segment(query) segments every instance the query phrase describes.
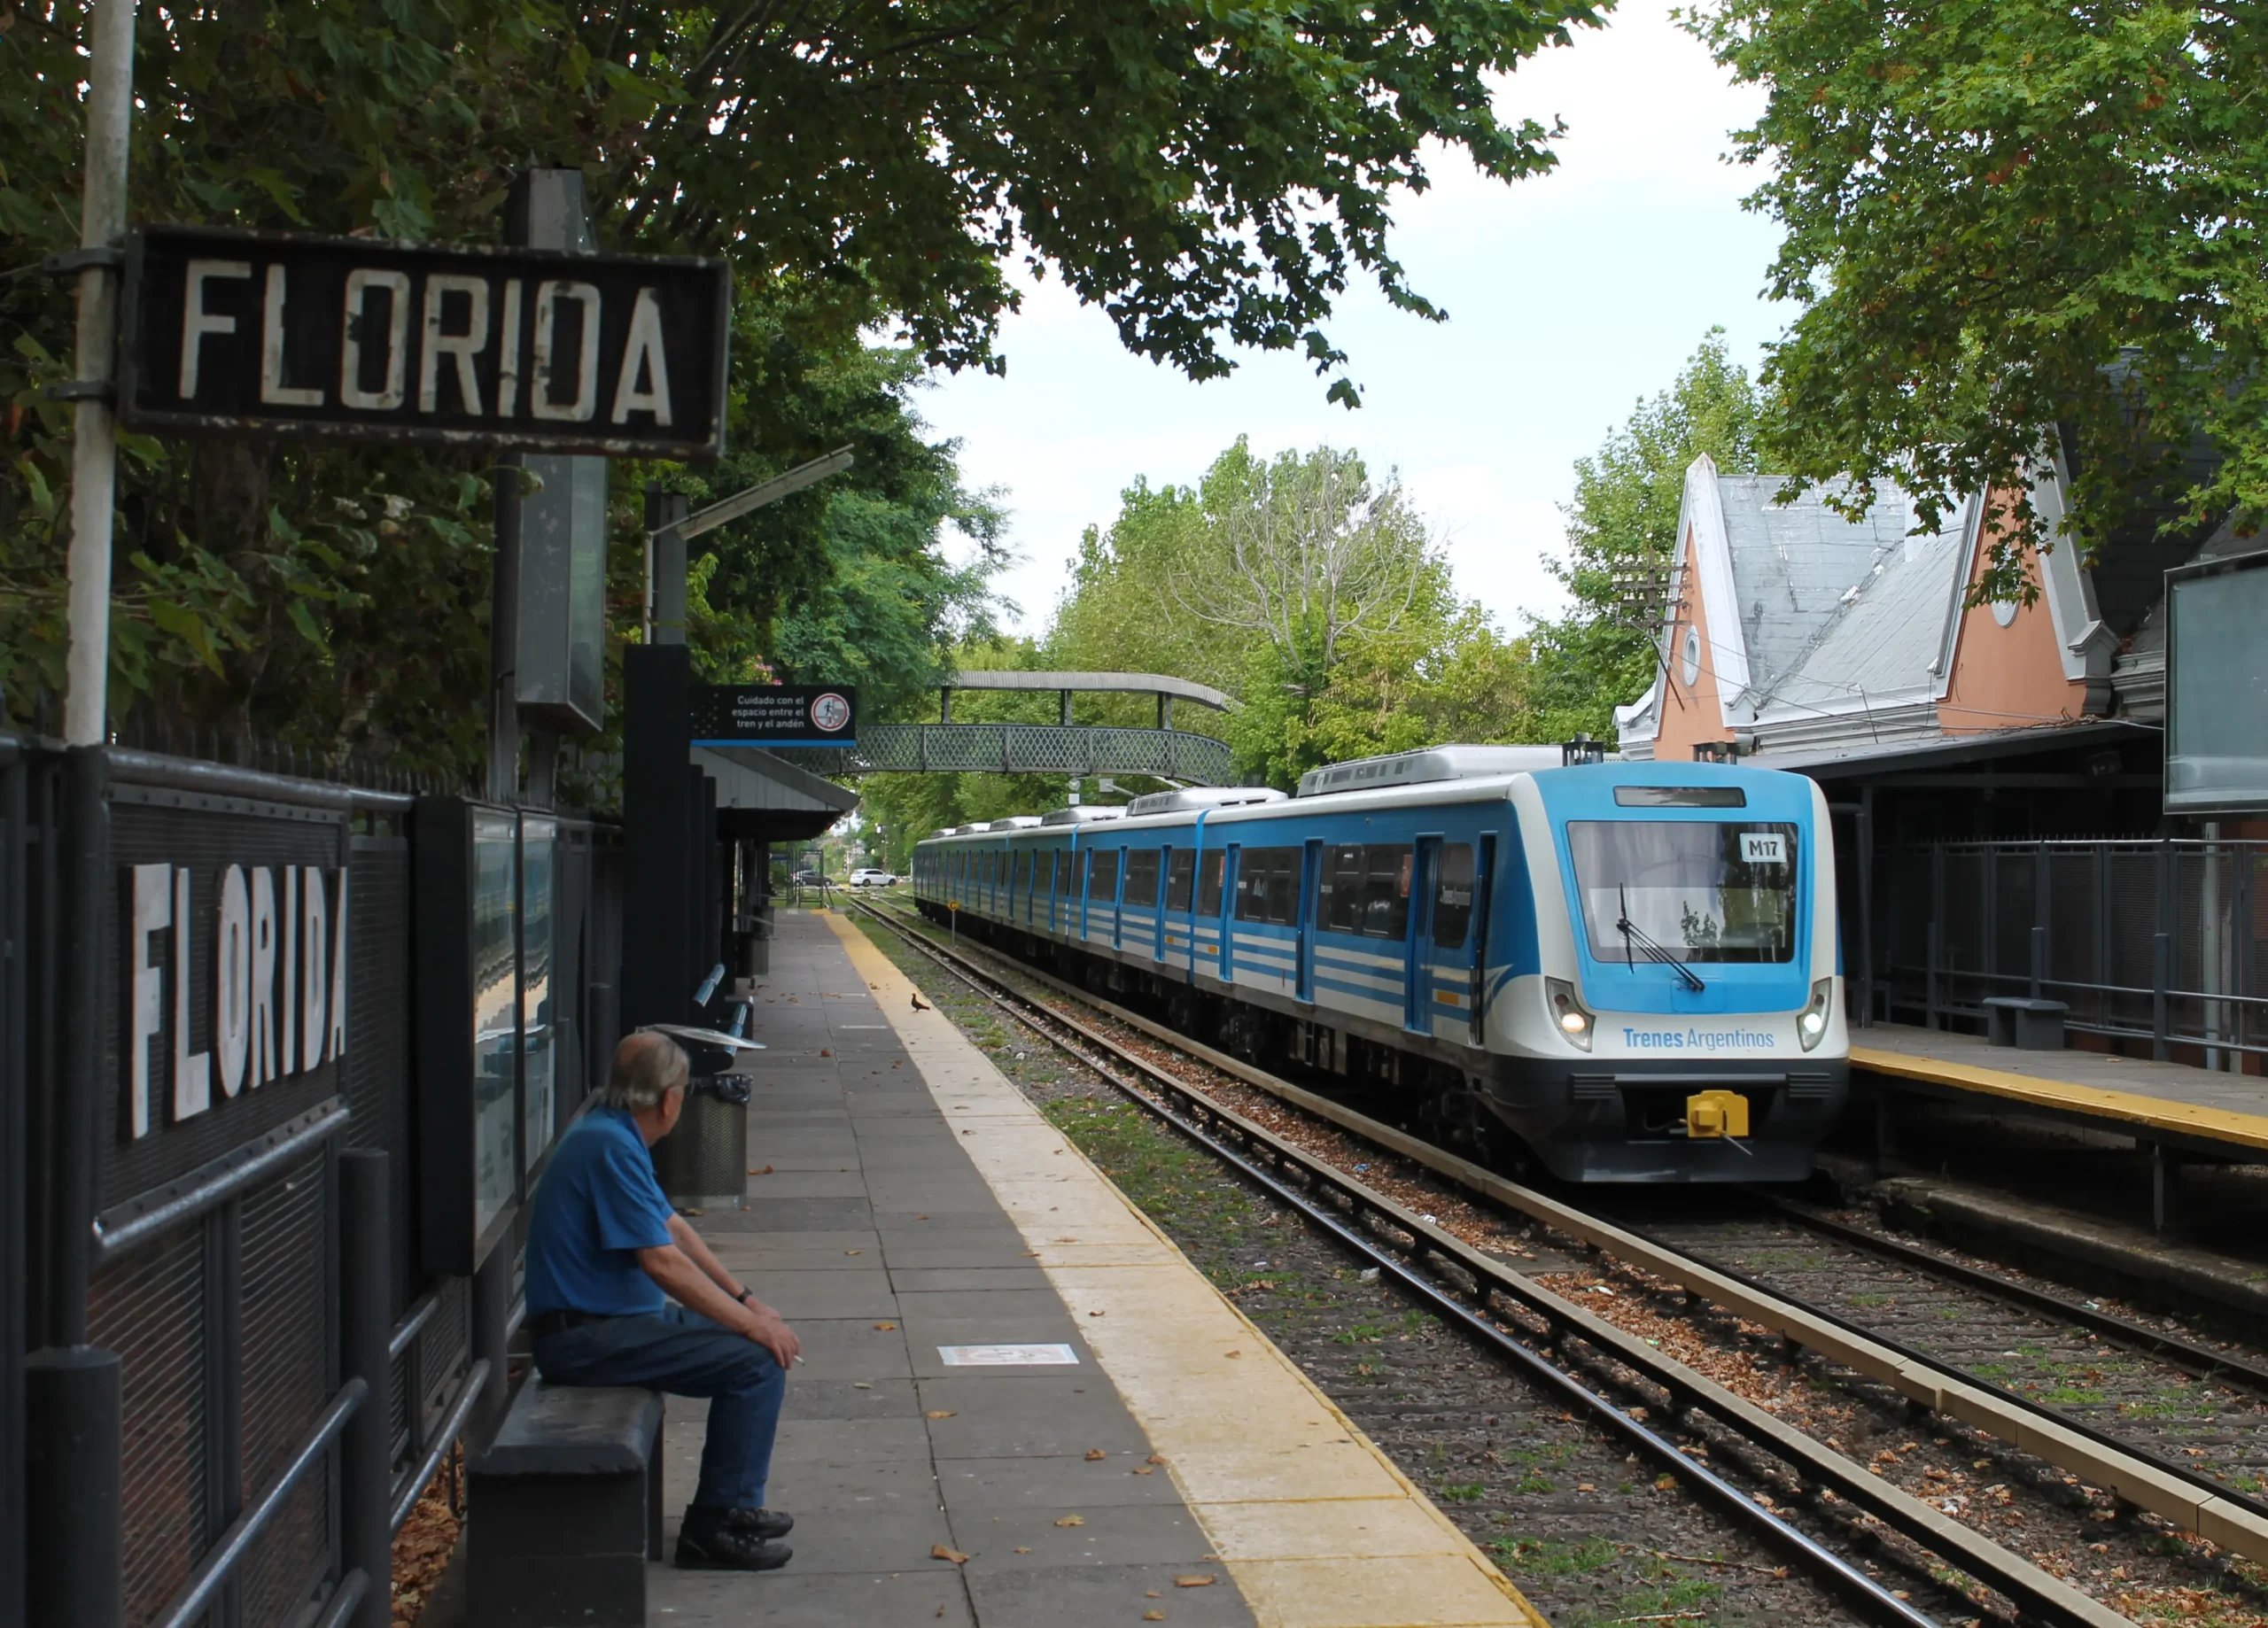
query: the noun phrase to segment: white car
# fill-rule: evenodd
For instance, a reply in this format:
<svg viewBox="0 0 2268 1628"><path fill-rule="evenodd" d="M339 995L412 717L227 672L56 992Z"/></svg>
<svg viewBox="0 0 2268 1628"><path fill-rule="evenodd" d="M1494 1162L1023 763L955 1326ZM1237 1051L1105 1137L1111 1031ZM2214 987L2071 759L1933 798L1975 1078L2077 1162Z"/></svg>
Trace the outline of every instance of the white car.
<svg viewBox="0 0 2268 1628"><path fill-rule="evenodd" d="M883 887L895 885L897 880L896 875L885 870L868 868L852 871L847 880L850 887Z"/></svg>

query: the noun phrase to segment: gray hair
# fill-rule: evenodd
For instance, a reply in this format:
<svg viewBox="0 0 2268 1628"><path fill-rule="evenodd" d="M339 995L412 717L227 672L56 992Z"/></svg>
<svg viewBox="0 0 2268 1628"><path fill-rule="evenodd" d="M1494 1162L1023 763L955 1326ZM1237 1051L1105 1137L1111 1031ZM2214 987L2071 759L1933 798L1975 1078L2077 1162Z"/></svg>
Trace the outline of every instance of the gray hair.
<svg viewBox="0 0 2268 1628"><path fill-rule="evenodd" d="M689 1076L689 1059L681 1047L667 1035L647 1031L624 1037L615 1050L610 1078L600 1094L604 1105L634 1112L657 1107L670 1089L685 1086Z"/></svg>

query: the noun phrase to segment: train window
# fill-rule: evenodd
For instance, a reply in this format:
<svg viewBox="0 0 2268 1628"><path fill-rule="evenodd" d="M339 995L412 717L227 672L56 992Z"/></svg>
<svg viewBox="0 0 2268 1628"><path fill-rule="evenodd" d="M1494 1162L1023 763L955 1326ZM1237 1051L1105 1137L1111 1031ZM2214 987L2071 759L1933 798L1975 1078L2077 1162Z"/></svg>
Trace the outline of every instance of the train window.
<svg viewBox="0 0 2268 1628"><path fill-rule="evenodd" d="M1395 845L1371 845L1363 850L1364 864L1360 933L1364 936L1386 939L1403 939L1407 928L1413 857L1412 848Z"/></svg>
<svg viewBox="0 0 2268 1628"><path fill-rule="evenodd" d="M1168 868L1168 909L1177 911L1186 911L1191 909L1194 883L1196 855L1192 849L1179 849L1172 851Z"/></svg>
<svg viewBox="0 0 2268 1628"><path fill-rule="evenodd" d="M1089 899L1093 903L1109 903L1116 899L1120 849L1091 849L1089 880Z"/></svg>
<svg viewBox="0 0 2268 1628"><path fill-rule="evenodd" d="M1360 932L1364 850L1358 847L1340 847L1327 850L1322 876L1318 883L1318 913L1323 926L1329 930L1350 934Z"/></svg>
<svg viewBox="0 0 2268 1628"><path fill-rule="evenodd" d="M1244 849L1239 860L1237 919L1286 925L1296 925L1301 853L1297 848Z"/></svg>
<svg viewBox="0 0 2268 1628"><path fill-rule="evenodd" d="M1208 916L1217 916L1223 902L1225 853L1217 851L1203 857L1197 908L1200 913Z"/></svg>
<svg viewBox="0 0 2268 1628"><path fill-rule="evenodd" d="M1438 856L1433 933L1434 945L1445 949L1458 949L1464 943L1472 911L1475 876L1472 847L1467 843L1454 843L1443 845Z"/></svg>
<svg viewBox="0 0 2268 1628"><path fill-rule="evenodd" d="M1029 879L1030 857L1029 854L1021 852L1014 855L1013 859L1012 887L1014 890L1021 891L1026 888Z"/></svg>
<svg viewBox="0 0 2268 1628"><path fill-rule="evenodd" d="M1620 931L1622 921L1690 962L1788 962L1795 956L1798 829L1793 823L1630 820L1570 822L1566 831L1592 955L1602 960L1628 961L1643 954L1643 941Z"/></svg>
<svg viewBox="0 0 2268 1628"><path fill-rule="evenodd" d="M1744 788L1736 786L1682 787L1624 785L1614 787L1614 801L1619 807L1640 807L1741 808L1746 806Z"/></svg>
<svg viewBox="0 0 2268 1628"><path fill-rule="evenodd" d="M1127 903L1149 907L1156 904L1160 873L1160 853L1157 849L1131 850L1127 854L1124 899Z"/></svg>

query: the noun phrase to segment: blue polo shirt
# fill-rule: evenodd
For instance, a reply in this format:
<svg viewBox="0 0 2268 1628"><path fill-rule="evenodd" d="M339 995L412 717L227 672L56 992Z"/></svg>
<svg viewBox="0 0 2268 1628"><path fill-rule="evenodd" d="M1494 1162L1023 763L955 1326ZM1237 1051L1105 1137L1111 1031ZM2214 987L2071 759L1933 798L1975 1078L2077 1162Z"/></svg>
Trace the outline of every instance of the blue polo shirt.
<svg viewBox="0 0 2268 1628"><path fill-rule="evenodd" d="M602 1105L582 1116L556 1144L539 1183L532 1205L525 1264L525 1305L530 1316L555 1309L617 1315L654 1314L664 1309L665 1295L639 1266L634 1251L671 1244L669 1222L673 1212L656 1180L649 1150L628 1112Z"/></svg>

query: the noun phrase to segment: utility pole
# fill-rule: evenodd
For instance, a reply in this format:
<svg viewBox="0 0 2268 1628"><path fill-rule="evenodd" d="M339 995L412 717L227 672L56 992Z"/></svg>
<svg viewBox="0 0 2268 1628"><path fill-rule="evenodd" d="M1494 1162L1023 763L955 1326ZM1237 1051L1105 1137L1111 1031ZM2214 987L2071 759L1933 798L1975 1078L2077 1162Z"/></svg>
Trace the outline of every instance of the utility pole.
<svg viewBox="0 0 2268 1628"><path fill-rule="evenodd" d="M114 376L122 246L128 217L128 170L136 0L95 0L91 30L80 252L63 259L77 265L79 281L75 380L57 392L75 402L72 486L72 533L68 562L65 741L74 747L101 745L107 738L106 688L117 438Z"/></svg>

